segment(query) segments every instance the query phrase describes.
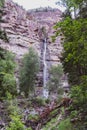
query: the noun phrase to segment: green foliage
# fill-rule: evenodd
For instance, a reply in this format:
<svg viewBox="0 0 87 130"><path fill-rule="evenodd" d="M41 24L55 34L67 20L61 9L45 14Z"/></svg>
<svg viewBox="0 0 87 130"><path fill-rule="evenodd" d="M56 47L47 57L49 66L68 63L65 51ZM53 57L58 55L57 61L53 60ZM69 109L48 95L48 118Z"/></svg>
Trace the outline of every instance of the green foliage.
<svg viewBox="0 0 87 130"><path fill-rule="evenodd" d="M46 122L48 123L41 129L44 130L48 130L48 129L52 130L56 130L57 127L54 125L57 123L58 119L58 117L54 117L56 118L52 118L50 122ZM54 127L55 127L55 128L54 129Z"/></svg>
<svg viewBox="0 0 87 130"><path fill-rule="evenodd" d="M5 1L6 0L0 0L0 23L4 22L2 19L3 13L3 9ZM7 39L7 35L4 29L3 31L0 26L0 39L2 39L7 42L9 42L8 37Z"/></svg>
<svg viewBox="0 0 87 130"><path fill-rule="evenodd" d="M56 25L54 28L57 30L55 36L53 37L54 39L58 36L60 35L62 38L62 43L64 50L62 53L62 57L61 60L64 68L64 72L68 74L69 83L71 84L71 97L73 101L72 106L72 107L71 117L73 117L73 119L76 114L78 109L78 115L85 115L83 114L86 113L87 115L87 109L86 111L87 105L87 67L87 0L63 0L61 1L65 2L66 7L66 11L64 16L62 20L58 23ZM79 119L80 121L80 117L78 116L78 122L75 123L77 123L76 130L79 129L83 129L85 130L87 127L87 125L85 125L86 121L86 118L82 119L80 123ZM74 12L74 20L72 17L72 12ZM80 111L81 110L83 111ZM79 125L80 124L82 125Z"/></svg>
<svg viewBox="0 0 87 130"><path fill-rule="evenodd" d="M22 122L21 121L19 116L16 115L11 117L12 121L10 122L9 127L8 126L6 130L28 130L26 129L25 128Z"/></svg>
<svg viewBox="0 0 87 130"><path fill-rule="evenodd" d="M23 92L24 92L25 96L28 97L30 92L34 91L35 87L35 82L36 76L39 70L39 59L37 54L33 48L30 48L28 54L25 55L23 59L23 66L21 67L20 76L20 91Z"/></svg>
<svg viewBox="0 0 87 130"><path fill-rule="evenodd" d="M0 39L2 39L6 42L9 42L9 40L5 31L0 30ZM1 18L0 21L0 22L4 22Z"/></svg>
<svg viewBox="0 0 87 130"><path fill-rule="evenodd" d="M71 98L73 98L73 106L75 110L82 108L84 111L87 105L86 101L87 99L87 92L86 88L87 84L87 21L86 12L84 16L83 15L81 12L83 7L82 6L84 5L85 10L87 6L86 1L83 2L83 0L78 0L78 2L75 0L73 0L74 4L76 4L76 8L79 9L79 16L77 15L73 20L70 16L66 17L54 27L54 28L59 31L56 32L56 36L54 36L54 38L59 35L61 35L63 38L62 44L63 44L64 51L62 52L62 56L61 60L64 68L64 72L69 74L68 75L69 82L72 86L71 91ZM72 5L70 8L71 8L74 6ZM70 0L66 0L68 1Z"/></svg>
<svg viewBox="0 0 87 130"><path fill-rule="evenodd" d="M0 0L0 7L3 7L4 5L5 0Z"/></svg>
<svg viewBox="0 0 87 130"><path fill-rule="evenodd" d="M66 119L59 122L58 119L58 117L55 117L57 118L53 118L50 122L48 122L44 128L41 129L44 130L49 130L47 129L56 130L76 130L78 129L74 129L72 124L71 123L69 118L66 118Z"/></svg>
<svg viewBox="0 0 87 130"><path fill-rule="evenodd" d="M29 120L38 120L39 118L40 117L36 114L29 114L28 119Z"/></svg>
<svg viewBox="0 0 87 130"><path fill-rule="evenodd" d="M17 113L18 117L19 115L20 117L19 112L20 111L18 107L17 102L15 99L14 102L11 98L10 100L6 100L7 102L7 109L9 116L15 116Z"/></svg>
<svg viewBox="0 0 87 130"><path fill-rule="evenodd" d="M16 82L14 76L14 71L15 67L14 56L13 54L2 49L0 49L0 97L5 97L6 98L7 97L7 93L13 94L12 95L13 97L16 93Z"/></svg>
<svg viewBox="0 0 87 130"><path fill-rule="evenodd" d="M48 83L49 91L52 92L58 92L59 94L60 90L62 92L60 87L61 85L61 78L63 75L63 70L62 65L58 65L56 66L52 66L50 70L50 78Z"/></svg>
<svg viewBox="0 0 87 130"><path fill-rule="evenodd" d="M59 129L57 130L74 130L71 123L70 124L70 119L68 118L64 120L60 122L60 123L57 128Z"/></svg>
<svg viewBox="0 0 87 130"><path fill-rule="evenodd" d="M58 4L63 5L65 8L66 6L66 11L64 13L64 17L67 16L68 16L72 15L72 11L75 18L81 17L79 18L87 18L87 10L86 12L87 8L87 0L58 0Z"/></svg>
<svg viewBox="0 0 87 130"><path fill-rule="evenodd" d="M16 100L15 103L11 100L9 102L8 109L7 109L9 113L11 121L10 122L6 129L7 130L30 130L26 128L21 119L22 119L22 115L19 113L20 111L18 107Z"/></svg>
<svg viewBox="0 0 87 130"><path fill-rule="evenodd" d="M86 100L87 102L87 76L83 76L80 80L81 82L79 86L73 86L71 90L71 97L73 98L74 104L75 106L79 106L80 107L81 105L81 108L85 109L86 104L87 106Z"/></svg>
<svg viewBox="0 0 87 130"><path fill-rule="evenodd" d="M78 111L76 110L72 111L71 112L70 117L73 118L77 117Z"/></svg>
<svg viewBox="0 0 87 130"><path fill-rule="evenodd" d="M12 101L12 94L7 91L6 94L6 100L10 101L11 99Z"/></svg>
<svg viewBox="0 0 87 130"><path fill-rule="evenodd" d="M37 97L31 100L34 102L35 102L35 104L39 105L37 106L42 106L46 105L46 102L47 100L43 98L38 96L39 97Z"/></svg>
<svg viewBox="0 0 87 130"><path fill-rule="evenodd" d="M56 108L55 111L54 109L51 113L50 111L50 116L54 115L59 112L58 111Z"/></svg>
<svg viewBox="0 0 87 130"><path fill-rule="evenodd" d="M32 130L32 128L30 127L28 127L27 130Z"/></svg>
<svg viewBox="0 0 87 130"><path fill-rule="evenodd" d="M45 100L46 104L49 104L50 103L50 99L48 98L46 99Z"/></svg>
<svg viewBox="0 0 87 130"><path fill-rule="evenodd" d="M74 0L64 0L66 1L61 0L67 5L68 10L71 12L73 12L73 7L75 8L78 13L76 13L76 15L75 19L72 19L69 15L65 16L63 20L57 24L54 28L57 30L56 35L55 34L54 38L58 36L58 35L62 35L63 39L63 43L64 51L62 54L62 58L61 59L64 69L65 73L68 73L69 81L72 85L79 84L80 80L80 77L83 75L87 75L87 58L87 41L86 43L87 35L87 16L86 18L87 13L85 11L82 15L82 12L83 6L86 10L87 6L87 1L79 0L78 1ZM83 16L84 15L86 16Z"/></svg>
<svg viewBox="0 0 87 130"><path fill-rule="evenodd" d="M39 97L36 98L36 103L40 106L44 106L46 104L44 99Z"/></svg>
<svg viewBox="0 0 87 130"><path fill-rule="evenodd" d="M46 28L43 26L41 29L42 34L44 37L45 39L47 37Z"/></svg>
<svg viewBox="0 0 87 130"><path fill-rule="evenodd" d="M61 30L59 31L59 35L62 30L62 32L64 36L63 44L64 50L63 54L62 52L62 56L61 60L64 68L65 73L68 73L69 81L72 84L79 84L80 78L82 75L86 75L87 73L87 60L86 56L87 58L87 52L86 54L87 50L86 37L87 20L86 19L72 20L71 18L67 17L65 20L57 24L55 28L59 28L60 26Z"/></svg>

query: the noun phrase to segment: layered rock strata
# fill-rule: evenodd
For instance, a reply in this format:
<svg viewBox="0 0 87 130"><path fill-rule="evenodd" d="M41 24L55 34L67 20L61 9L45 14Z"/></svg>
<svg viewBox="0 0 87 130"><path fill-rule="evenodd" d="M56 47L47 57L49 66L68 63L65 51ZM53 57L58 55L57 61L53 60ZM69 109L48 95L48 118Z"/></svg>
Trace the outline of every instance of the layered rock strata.
<svg viewBox="0 0 87 130"><path fill-rule="evenodd" d="M36 49L41 60L41 70L39 75L40 79L40 82L42 82L42 78L43 64L43 57L42 59L43 51L43 46L45 36L47 39L47 50L46 59L48 67L48 70L51 65L52 65L60 63L59 57L61 53L62 49L62 47L60 43L60 38L59 36L55 42L56 43L52 43L51 36L54 35L55 30L53 29L53 25L61 19L61 11L57 9L46 8L44 9L42 8L34 10L29 10L27 11L17 4L10 0L6 0L5 6L4 9L4 13L3 18L4 22L2 23L1 24L1 28L7 32L7 37L8 35L9 42L7 43L1 40L0 41L0 47L4 48L13 52L16 56L16 62L18 62L19 63L24 54L28 52L28 48L32 46ZM46 35L44 34L42 30L44 27L46 31Z"/></svg>

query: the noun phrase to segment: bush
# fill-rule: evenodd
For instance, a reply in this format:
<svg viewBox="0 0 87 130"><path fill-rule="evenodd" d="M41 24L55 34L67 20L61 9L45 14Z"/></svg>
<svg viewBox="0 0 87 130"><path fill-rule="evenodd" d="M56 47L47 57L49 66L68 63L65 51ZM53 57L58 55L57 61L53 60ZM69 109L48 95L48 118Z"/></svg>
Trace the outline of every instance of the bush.
<svg viewBox="0 0 87 130"><path fill-rule="evenodd" d="M60 122L60 123L57 128L59 129L57 130L74 130L72 124L70 123L70 119L68 118L64 120Z"/></svg>
<svg viewBox="0 0 87 130"><path fill-rule="evenodd" d="M54 115L59 112L58 111L56 108L55 111L54 109L51 113L50 111L50 116Z"/></svg>
<svg viewBox="0 0 87 130"><path fill-rule="evenodd" d="M3 7L5 2L5 0L0 0L0 7Z"/></svg>
<svg viewBox="0 0 87 130"><path fill-rule="evenodd" d="M31 114L28 116L28 120L38 120L39 118L40 117L36 114Z"/></svg>
<svg viewBox="0 0 87 130"><path fill-rule="evenodd" d="M26 128L22 121L23 116L20 109L19 110L18 104L16 100L12 101L14 100L10 100L6 103L8 103L7 106L8 116L9 114L10 120L11 120L9 124L6 128L6 130L33 130L31 129Z"/></svg>
<svg viewBox="0 0 87 130"><path fill-rule="evenodd" d="M81 83L78 85L72 87L71 90L71 98L73 98L73 102L74 106L75 106L78 107L76 106L83 108L84 110L87 104L86 102L87 100L87 76L82 76L80 80Z"/></svg>
<svg viewBox="0 0 87 130"><path fill-rule="evenodd" d="M39 60L38 55L33 48L30 48L28 54L25 55L23 59L23 66L21 67L20 74L20 92L24 92L25 96L28 97L30 92L34 92L35 86L35 81L37 72L38 74L39 68Z"/></svg>
<svg viewBox="0 0 87 130"><path fill-rule="evenodd" d="M45 98L45 101L48 105L50 103L50 99L48 97L46 100Z"/></svg>
<svg viewBox="0 0 87 130"><path fill-rule="evenodd" d="M21 121L19 116L15 115L17 116L12 116L11 118L12 120L9 125L9 128L8 126L6 130L26 130L25 127Z"/></svg>
<svg viewBox="0 0 87 130"><path fill-rule="evenodd" d="M74 110L75 111L71 111L70 116L72 118L73 118L77 117L78 111Z"/></svg>
<svg viewBox="0 0 87 130"><path fill-rule="evenodd" d="M0 48L0 96L1 98L6 97L6 93L8 92L8 93L12 94L12 96L16 95L16 91L17 93L16 88L16 83L14 75L15 64L14 59L14 55L10 52L8 52Z"/></svg>
<svg viewBox="0 0 87 130"><path fill-rule="evenodd" d="M38 105L38 106L42 106L46 105L46 100L45 99L41 97L36 97L38 98L32 99L32 102L36 102L34 103Z"/></svg>
<svg viewBox="0 0 87 130"><path fill-rule="evenodd" d="M50 78L48 83L49 91L52 92L62 93L62 88L60 88L61 84L61 78L63 74L63 70L62 65L58 65L56 66L52 66L50 70Z"/></svg>

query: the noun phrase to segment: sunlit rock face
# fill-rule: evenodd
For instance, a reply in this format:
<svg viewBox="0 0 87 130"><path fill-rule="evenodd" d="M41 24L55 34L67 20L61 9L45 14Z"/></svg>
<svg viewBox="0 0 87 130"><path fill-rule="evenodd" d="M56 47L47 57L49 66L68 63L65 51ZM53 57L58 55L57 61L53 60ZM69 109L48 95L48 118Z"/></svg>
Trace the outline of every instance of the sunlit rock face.
<svg viewBox="0 0 87 130"><path fill-rule="evenodd" d="M10 50L17 55L17 58L20 59L27 51L30 45L31 46L33 43L36 49L37 48L36 45L37 47L39 43L39 39L38 34L36 37L36 34L34 30L38 27L37 22L34 21L31 15L28 14L27 11L26 11L21 7L16 4L14 4L11 0L7 0L5 6L3 20L6 22L1 24L2 28L6 30L9 41L10 42L6 44L6 43L1 46L3 46Z"/></svg>
<svg viewBox="0 0 87 130"><path fill-rule="evenodd" d="M53 43L52 44L52 40L51 36L53 36L55 32L55 29L54 31L53 27L55 24L57 22L61 20L61 11L57 9L53 9L49 7L47 8L41 8L34 10L29 11L30 13L39 24L40 26L40 28L45 27L48 39L47 40L47 47L48 51L47 56L47 61L51 63L49 64L58 64L59 61L60 63L59 58L60 54L62 49L62 47L60 43L60 37L58 37L56 41ZM40 38L42 38L41 35Z"/></svg>
<svg viewBox="0 0 87 130"><path fill-rule="evenodd" d="M42 83L42 79L43 63L43 57L42 59L43 51L43 47L44 35L42 31L43 26L44 27L46 31L47 45L47 49L46 58L48 69L52 65L60 63L59 57L61 53L62 49L62 47L60 43L60 38L59 36L53 44L52 41L51 36L54 35L55 30L53 28L56 22L61 20L61 11L57 9L45 8L46 9L41 8L34 10L29 10L27 11L23 9L23 8L12 1L10 0L6 0L5 6L4 9L4 13L3 18L4 22L2 23L1 24L1 28L7 32L7 37L8 35L9 42L7 43L1 40L0 41L0 47L4 48L11 51L15 54L16 54L16 62L19 63L24 54L28 52L28 48L32 46L36 49L41 60L41 67L39 75L40 79L41 84Z"/></svg>

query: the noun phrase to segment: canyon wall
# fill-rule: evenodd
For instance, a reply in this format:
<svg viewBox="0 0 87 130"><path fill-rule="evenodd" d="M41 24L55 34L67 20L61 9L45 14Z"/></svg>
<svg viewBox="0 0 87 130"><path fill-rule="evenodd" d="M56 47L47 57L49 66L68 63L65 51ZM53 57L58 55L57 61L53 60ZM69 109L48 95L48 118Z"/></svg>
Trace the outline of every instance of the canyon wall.
<svg viewBox="0 0 87 130"><path fill-rule="evenodd" d="M6 0L4 9L4 13L3 18L4 22L2 23L1 24L1 28L7 32L7 37L8 35L9 42L5 42L1 40L0 41L0 47L12 51L16 56L16 62L19 63L21 62L21 58L22 58L24 54L28 52L28 48L32 46L33 47L37 50L39 56L41 61L41 69L39 74L39 78L40 84L42 84L42 80L43 64L43 59L42 57L43 53L43 49L44 39L46 36L47 40L47 49L46 58L48 69L49 69L51 65L59 64L60 62L59 57L61 53L62 49L62 47L60 43L60 38L59 36L53 44L52 41L51 36L54 35L55 31L53 28L53 26L56 22L60 21L62 12L58 9L44 8L44 9L42 8L31 10L26 11L25 9L12 1L13 0ZM45 30L45 35L43 32L43 27ZM18 71L17 69L16 71Z"/></svg>

